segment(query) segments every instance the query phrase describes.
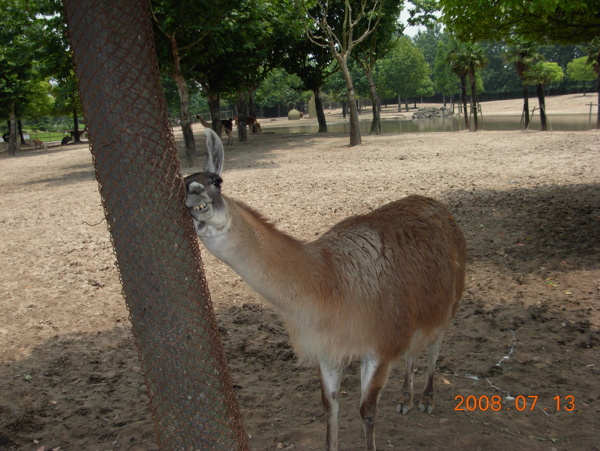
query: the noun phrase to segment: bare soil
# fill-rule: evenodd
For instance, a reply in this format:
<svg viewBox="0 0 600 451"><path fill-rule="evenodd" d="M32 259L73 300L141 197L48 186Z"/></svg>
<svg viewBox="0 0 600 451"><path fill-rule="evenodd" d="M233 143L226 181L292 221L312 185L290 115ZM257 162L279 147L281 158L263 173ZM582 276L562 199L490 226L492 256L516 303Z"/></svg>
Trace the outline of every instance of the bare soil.
<svg viewBox="0 0 600 451"><path fill-rule="evenodd" d="M415 410L404 416L397 414L403 362L393 372L381 398L376 433L379 449L592 450L600 449L600 258L600 132L467 132L363 136L363 146L349 148L347 135L289 135L277 133L277 122L263 122L263 133L226 149L225 193L258 209L284 231L310 241L346 216L365 212L414 192L444 200L464 229L469 245L467 287L461 307L448 331L436 375L436 410L430 415ZM135 349L88 147L67 146L46 151L23 150L16 158L0 153L0 308L4 318L0 325L0 449L37 450L156 450L144 381ZM283 449L306 450L322 449L326 429L316 369L298 364L278 314L227 267L203 251L206 274L251 445L256 450ZM360 370L354 362L345 373L340 415L341 449L362 449L363 435L358 409ZM415 379L417 393L424 383L425 363L422 359ZM202 140L202 126L196 126L197 140ZM500 397L502 404L491 404L494 396ZM580 97L577 106L591 99Z"/></svg>

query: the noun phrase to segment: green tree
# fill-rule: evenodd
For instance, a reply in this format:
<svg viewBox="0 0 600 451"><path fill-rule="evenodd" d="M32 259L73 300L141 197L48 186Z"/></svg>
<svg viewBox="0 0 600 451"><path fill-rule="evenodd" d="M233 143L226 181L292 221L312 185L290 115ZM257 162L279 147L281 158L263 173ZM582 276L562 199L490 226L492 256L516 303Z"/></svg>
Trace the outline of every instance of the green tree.
<svg viewBox="0 0 600 451"><path fill-rule="evenodd" d="M180 117L188 166L194 166L196 157L196 150L194 137L191 127L191 116L189 106L189 84L191 68L195 64L196 58L202 57L202 43L220 24L229 21L233 10L239 5L239 0L225 0L218 2L207 0L200 0L192 2L181 2L177 0L151 0L151 6L152 14L156 28L156 44L161 66L171 74L177 86L180 99Z"/></svg>
<svg viewBox="0 0 600 451"><path fill-rule="evenodd" d="M35 44L34 36L39 36L40 32L39 22L35 21L29 14L26 1L17 0L10 2L4 2L4 7L0 19L0 115L9 122L9 142L8 151L10 155L14 155L18 149L17 128L17 118L19 111L39 85L39 64L40 50Z"/></svg>
<svg viewBox="0 0 600 451"><path fill-rule="evenodd" d="M487 62L483 50L479 45L472 43L462 43L458 41L453 41L452 45L447 55L448 62L452 71L459 76L461 83L461 94L465 118L465 126L470 129L469 124L466 94L467 77L471 90L471 111L473 115L473 131L479 130L478 121L477 80L477 73Z"/></svg>
<svg viewBox="0 0 600 451"><path fill-rule="evenodd" d="M302 82L298 76L294 74L288 74L284 69L278 68L273 70L261 84L255 94L255 101L260 104L267 107L273 107L283 105L287 107L292 106L298 103L303 103L308 101L310 97L310 93L304 90Z"/></svg>
<svg viewBox="0 0 600 451"><path fill-rule="evenodd" d="M444 106L446 106L448 96L452 96L459 91L459 84L455 76L449 66L447 60L447 53L448 55L447 45L441 40L438 42L433 71L433 88L436 93L442 94Z"/></svg>
<svg viewBox="0 0 600 451"><path fill-rule="evenodd" d="M381 17L379 24L374 32L369 35L364 41L357 46L356 50L353 54L353 58L363 70L365 74L369 88L369 93L372 103L372 114L373 116L370 129L370 134L381 134L381 126L380 113L381 107L374 76L376 64L388 54L401 34L404 28L398 21L401 10L403 5L403 1L385 1L379 13Z"/></svg>
<svg viewBox="0 0 600 451"><path fill-rule="evenodd" d="M442 10L442 19L446 26L462 41L502 40L518 34L530 42L556 42L566 44L588 42L597 37L600 26L600 17L597 0L530 0L526 1L512 0L440 0L439 5Z"/></svg>
<svg viewBox="0 0 600 451"><path fill-rule="evenodd" d="M598 92L597 111L597 123L596 128L600 129L600 37L597 37L583 47L584 52L587 56L587 63L590 64L593 70L597 76L597 88Z"/></svg>
<svg viewBox="0 0 600 451"><path fill-rule="evenodd" d="M429 83L432 83L429 79L430 69L425 60L423 54L412 41L409 37L403 37L399 39L387 58L380 61L377 66L378 70L378 83L385 94L395 94L398 98L398 108L400 111L401 105L401 99L404 98L407 112L408 110L408 98L420 95L420 90Z"/></svg>
<svg viewBox="0 0 600 451"><path fill-rule="evenodd" d="M521 81L523 88L523 107L522 116L524 120L524 125L525 129L529 129L529 88L525 74L535 62L542 57L535 50L533 44L525 42L521 40L517 40L514 45L509 48L505 54L505 61L511 63L515 66L518 76Z"/></svg>
<svg viewBox="0 0 600 451"><path fill-rule="evenodd" d="M541 130L545 132L548 128L547 118L545 104L545 87L547 84L560 82L564 77L564 72L557 63L543 61L539 61L525 72L525 83L536 84L539 105L541 124Z"/></svg>
<svg viewBox="0 0 600 451"><path fill-rule="evenodd" d="M320 1L318 11L312 13L308 7L306 0L298 0L301 10L309 19L306 29L309 37L315 44L328 48L340 67L347 89L347 96L350 108L350 146L360 145L362 141L359 124L358 108L356 104L356 95L353 81L348 66L352 51L375 31L381 19L382 2L378 0L374 2L366 0L343 0L324 0Z"/></svg>
<svg viewBox="0 0 600 451"><path fill-rule="evenodd" d="M591 64L588 64L588 57L584 56L573 60L567 64L567 68L566 73L568 78L574 81L581 82L583 83L583 92L585 97L586 91L586 82L592 82L596 80L597 76Z"/></svg>

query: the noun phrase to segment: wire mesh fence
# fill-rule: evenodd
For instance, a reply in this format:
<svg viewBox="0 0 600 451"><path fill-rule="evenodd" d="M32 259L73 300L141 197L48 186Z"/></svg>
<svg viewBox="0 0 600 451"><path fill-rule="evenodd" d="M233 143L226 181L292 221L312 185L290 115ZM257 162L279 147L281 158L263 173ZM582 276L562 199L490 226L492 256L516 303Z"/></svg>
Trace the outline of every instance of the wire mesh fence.
<svg viewBox="0 0 600 451"><path fill-rule="evenodd" d="M168 122L166 105L160 84L148 2L144 0L63 0L96 173L117 259L123 290L146 380L158 443L161 449L247 449L247 441L224 356L213 309L204 276L196 237L184 203L184 189L173 134Z"/></svg>

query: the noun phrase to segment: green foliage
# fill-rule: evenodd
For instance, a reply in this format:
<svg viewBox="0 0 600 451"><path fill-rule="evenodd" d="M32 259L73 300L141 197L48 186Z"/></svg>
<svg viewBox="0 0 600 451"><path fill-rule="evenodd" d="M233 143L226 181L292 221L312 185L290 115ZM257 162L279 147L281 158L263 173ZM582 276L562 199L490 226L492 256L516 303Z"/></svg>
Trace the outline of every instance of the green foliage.
<svg viewBox="0 0 600 451"><path fill-rule="evenodd" d="M255 101L264 107L274 107L280 104L285 105L289 105L306 102L310 99L311 93L302 89L302 83L299 77L294 74L290 75L284 69L274 69L264 81L256 92L254 97Z"/></svg>
<svg viewBox="0 0 600 451"><path fill-rule="evenodd" d="M452 95L458 93L459 89L459 81L455 75L451 70L447 62L447 55L448 53L447 46L443 41L439 41L435 58L433 74L434 80L433 87L435 92L444 95Z"/></svg>
<svg viewBox="0 0 600 451"><path fill-rule="evenodd" d="M562 69L557 63L544 61L540 61L532 66L524 73L526 82L530 84L541 85L546 85L554 83L558 83L564 79L564 73Z"/></svg>
<svg viewBox="0 0 600 451"><path fill-rule="evenodd" d="M403 97L419 96L422 89L432 82L429 80L430 68L426 62L423 54L413 42L408 37L402 37L398 41L388 57L380 61L377 65L376 77L378 86L384 97L389 97L395 95Z"/></svg>
<svg viewBox="0 0 600 451"><path fill-rule="evenodd" d="M439 0L443 15L442 19L446 26L462 41L503 40L515 35L520 35L530 42L585 43L598 36L600 25L600 18L598 0L495 0Z"/></svg>
<svg viewBox="0 0 600 451"><path fill-rule="evenodd" d="M588 63L588 57L584 56L573 60L567 64L567 68L566 72L568 78L574 81L579 81L583 82L592 81L596 80L597 76L594 71L592 65Z"/></svg>

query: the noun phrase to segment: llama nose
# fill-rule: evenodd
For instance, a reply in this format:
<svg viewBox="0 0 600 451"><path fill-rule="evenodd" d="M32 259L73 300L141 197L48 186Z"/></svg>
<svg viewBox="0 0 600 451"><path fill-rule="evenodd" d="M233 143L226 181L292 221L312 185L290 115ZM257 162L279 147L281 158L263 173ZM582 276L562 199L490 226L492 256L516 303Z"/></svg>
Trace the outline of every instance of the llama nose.
<svg viewBox="0 0 600 451"><path fill-rule="evenodd" d="M192 182L188 187L188 193L190 194L197 195L201 195L205 190L204 186L198 183L194 182Z"/></svg>

